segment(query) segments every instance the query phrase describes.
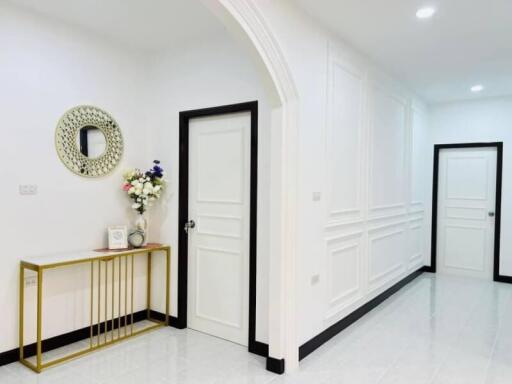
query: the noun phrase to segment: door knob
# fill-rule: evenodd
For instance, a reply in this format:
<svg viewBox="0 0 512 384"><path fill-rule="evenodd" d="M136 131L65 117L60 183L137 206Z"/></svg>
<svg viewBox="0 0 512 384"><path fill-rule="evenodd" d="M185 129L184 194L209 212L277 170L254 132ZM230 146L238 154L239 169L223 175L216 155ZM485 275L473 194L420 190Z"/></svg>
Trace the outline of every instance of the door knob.
<svg viewBox="0 0 512 384"><path fill-rule="evenodd" d="M495 215L496 214L492 211L489 211L488 214L489 217L494 217Z"/></svg>
<svg viewBox="0 0 512 384"><path fill-rule="evenodd" d="M196 225L194 221L195 220L191 220L186 223L185 224L184 229L186 233L189 233L189 229L193 229Z"/></svg>

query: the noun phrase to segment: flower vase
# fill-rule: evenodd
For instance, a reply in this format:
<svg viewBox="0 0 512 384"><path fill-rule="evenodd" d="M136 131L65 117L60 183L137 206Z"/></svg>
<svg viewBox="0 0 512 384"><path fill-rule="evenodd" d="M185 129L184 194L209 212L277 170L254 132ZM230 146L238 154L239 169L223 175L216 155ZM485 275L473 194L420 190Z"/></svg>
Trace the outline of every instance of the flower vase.
<svg viewBox="0 0 512 384"><path fill-rule="evenodd" d="M145 214L143 214L145 213L139 214L135 222L135 226L136 230L143 232L144 236L144 241L142 245L146 246L148 242L148 220Z"/></svg>

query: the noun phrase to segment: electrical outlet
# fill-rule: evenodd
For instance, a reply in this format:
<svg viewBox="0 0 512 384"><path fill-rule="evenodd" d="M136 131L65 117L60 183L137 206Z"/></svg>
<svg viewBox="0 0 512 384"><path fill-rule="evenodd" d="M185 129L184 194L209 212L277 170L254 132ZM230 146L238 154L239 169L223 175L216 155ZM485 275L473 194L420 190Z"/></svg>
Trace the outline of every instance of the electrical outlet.
<svg viewBox="0 0 512 384"><path fill-rule="evenodd" d="M23 185L19 185L19 194L22 195L36 195L38 191L38 186L34 184L27 184Z"/></svg>
<svg viewBox="0 0 512 384"><path fill-rule="evenodd" d="M35 276L28 276L30 277L25 277L25 287L35 287L37 284L37 277Z"/></svg>
<svg viewBox="0 0 512 384"><path fill-rule="evenodd" d="M315 285L319 283L320 279L320 275L318 274L316 274L311 277L311 285Z"/></svg>

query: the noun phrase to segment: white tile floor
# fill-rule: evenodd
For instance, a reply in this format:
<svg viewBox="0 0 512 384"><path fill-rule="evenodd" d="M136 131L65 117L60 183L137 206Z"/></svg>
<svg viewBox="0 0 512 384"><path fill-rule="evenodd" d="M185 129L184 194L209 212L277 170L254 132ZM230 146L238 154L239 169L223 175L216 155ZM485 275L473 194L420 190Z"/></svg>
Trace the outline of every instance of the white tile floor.
<svg viewBox="0 0 512 384"><path fill-rule="evenodd" d="M249 354L240 346L189 330L182 331L166 328L122 343L36 375L17 363L0 368L0 384L112 384L116 383L159 384L223 383L244 384L374 384L453 384L512 384L512 285L493 283L470 279L424 274L355 324L340 334L304 360L299 370L291 375L278 376L265 371L263 358Z"/></svg>

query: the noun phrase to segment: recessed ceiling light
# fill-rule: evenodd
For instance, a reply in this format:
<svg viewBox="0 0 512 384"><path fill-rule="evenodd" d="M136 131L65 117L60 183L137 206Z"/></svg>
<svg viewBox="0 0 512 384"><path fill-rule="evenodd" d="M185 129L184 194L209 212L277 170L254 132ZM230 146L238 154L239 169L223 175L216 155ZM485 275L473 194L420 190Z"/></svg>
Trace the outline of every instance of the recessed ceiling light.
<svg viewBox="0 0 512 384"><path fill-rule="evenodd" d="M484 88L483 85L477 84L479 85L475 85L471 87L471 92L476 93L483 91Z"/></svg>
<svg viewBox="0 0 512 384"><path fill-rule="evenodd" d="M435 8L431 7L422 7L424 8L420 8L416 13L417 18L422 19L428 19L432 17L436 12Z"/></svg>

